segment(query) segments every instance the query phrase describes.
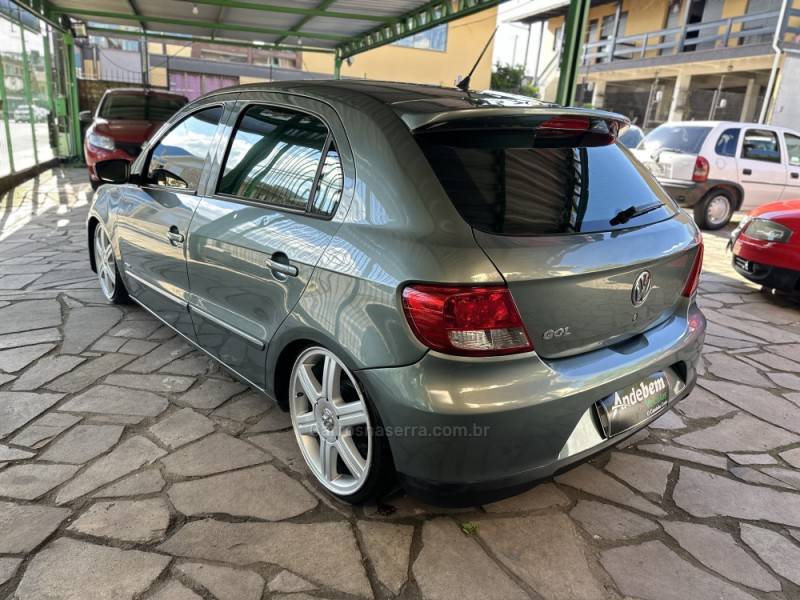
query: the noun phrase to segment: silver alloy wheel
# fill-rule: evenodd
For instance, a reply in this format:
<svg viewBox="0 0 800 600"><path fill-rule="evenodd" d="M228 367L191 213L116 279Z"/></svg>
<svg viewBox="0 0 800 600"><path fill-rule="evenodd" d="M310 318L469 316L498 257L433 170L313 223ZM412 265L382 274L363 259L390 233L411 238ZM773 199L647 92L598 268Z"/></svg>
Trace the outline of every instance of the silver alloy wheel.
<svg viewBox="0 0 800 600"><path fill-rule="evenodd" d="M708 203L706 210L707 218L708 223L714 226L720 226L726 223L730 217L731 207L729 197L722 195L716 195Z"/></svg>
<svg viewBox="0 0 800 600"><path fill-rule="evenodd" d="M312 347L303 352L295 363L291 376L289 404L292 423L296 438L306 463L319 482L329 490L340 495L351 495L361 488L368 477L372 459L372 429L364 397L351 373L333 353L323 347Z"/></svg>
<svg viewBox="0 0 800 600"><path fill-rule="evenodd" d="M98 224L95 229L94 237L95 263L99 281L103 294L108 300L112 300L115 292L116 278L116 267L113 252L113 248L109 239L102 226Z"/></svg>

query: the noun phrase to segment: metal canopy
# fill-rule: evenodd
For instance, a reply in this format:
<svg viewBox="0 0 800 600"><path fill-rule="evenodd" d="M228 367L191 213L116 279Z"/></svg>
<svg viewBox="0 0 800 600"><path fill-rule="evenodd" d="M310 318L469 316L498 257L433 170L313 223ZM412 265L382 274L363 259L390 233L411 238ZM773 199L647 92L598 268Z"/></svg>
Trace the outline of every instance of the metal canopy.
<svg viewBox="0 0 800 600"><path fill-rule="evenodd" d="M335 53L338 60L400 39L407 36L499 4L502 0L343 0L173 0L14 0L19 4L56 22L63 15L87 22L98 32L96 24L133 27L139 32L155 37L224 42L232 41L260 47Z"/></svg>

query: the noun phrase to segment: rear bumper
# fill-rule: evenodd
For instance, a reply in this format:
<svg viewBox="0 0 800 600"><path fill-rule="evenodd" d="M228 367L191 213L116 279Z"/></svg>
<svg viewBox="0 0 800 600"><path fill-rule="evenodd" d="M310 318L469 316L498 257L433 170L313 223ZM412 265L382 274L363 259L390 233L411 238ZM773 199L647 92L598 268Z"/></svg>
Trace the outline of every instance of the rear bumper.
<svg viewBox="0 0 800 600"><path fill-rule="evenodd" d="M486 502L523 490L532 484L615 444L661 415L662 411L620 436L607 438L594 429L600 437L589 447L567 445L587 422L585 416L598 401L656 371L671 369L681 377L682 387L670 396L670 406L691 392L696 380L696 365L705 335L705 318L694 303L660 325L624 343L569 358L546 361L531 353L513 359L470 361L428 353L421 361L406 367L363 370L357 373L381 416L400 478L409 491L433 503L454 505Z"/></svg>
<svg viewBox="0 0 800 600"><path fill-rule="evenodd" d="M718 180L710 180L701 183L690 181L667 179L658 179L660 184L675 202L684 207L692 207L700 202L714 186L720 183Z"/></svg>

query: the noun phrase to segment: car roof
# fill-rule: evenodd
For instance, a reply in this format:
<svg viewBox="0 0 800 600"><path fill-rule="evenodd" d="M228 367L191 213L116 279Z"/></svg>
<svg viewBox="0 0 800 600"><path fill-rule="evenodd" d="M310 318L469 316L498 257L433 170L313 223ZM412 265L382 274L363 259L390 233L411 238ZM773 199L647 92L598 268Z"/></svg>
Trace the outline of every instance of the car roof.
<svg viewBox="0 0 800 600"><path fill-rule="evenodd" d="M792 129L780 126L768 124L764 124L752 122L734 121L671 121L662 124L664 125L694 127L748 127L758 129L772 129L792 132Z"/></svg>
<svg viewBox="0 0 800 600"><path fill-rule="evenodd" d="M205 95L203 99L225 94L255 92L271 92L300 94L331 103L350 102L354 95L368 97L392 109L412 129L434 122L443 115L450 115L455 112L471 110L471 115L485 114L485 110L514 109L522 111L571 113L583 115L593 115L628 122L625 117L603 111L564 107L529 97L495 91L464 91L456 87L446 87L421 84L351 79L336 80L305 80L247 84L221 89Z"/></svg>

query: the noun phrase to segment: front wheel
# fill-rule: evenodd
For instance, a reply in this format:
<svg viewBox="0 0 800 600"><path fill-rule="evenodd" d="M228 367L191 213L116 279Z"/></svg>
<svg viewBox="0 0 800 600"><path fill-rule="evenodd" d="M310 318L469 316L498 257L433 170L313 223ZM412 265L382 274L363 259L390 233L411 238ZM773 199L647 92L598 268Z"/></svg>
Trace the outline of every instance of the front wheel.
<svg viewBox="0 0 800 600"><path fill-rule="evenodd" d="M390 451L377 414L373 409L355 377L335 354L326 348L315 346L306 349L297 358L292 370L289 389L289 409L296 439L307 466L315 478L329 493L346 502L355 504L378 499L388 492L396 479Z"/></svg>
<svg viewBox="0 0 800 600"><path fill-rule="evenodd" d="M725 226L730 220L733 213L733 198L729 192L722 190L712 190L705 198L694 207L694 217L697 224L701 229L716 230Z"/></svg>
<svg viewBox="0 0 800 600"><path fill-rule="evenodd" d="M103 226L98 223L94 231L94 252L95 266L101 290L106 299L113 304L123 304L127 302L129 297L123 281L116 265L112 244Z"/></svg>

